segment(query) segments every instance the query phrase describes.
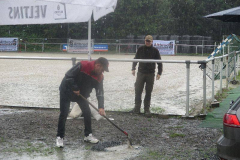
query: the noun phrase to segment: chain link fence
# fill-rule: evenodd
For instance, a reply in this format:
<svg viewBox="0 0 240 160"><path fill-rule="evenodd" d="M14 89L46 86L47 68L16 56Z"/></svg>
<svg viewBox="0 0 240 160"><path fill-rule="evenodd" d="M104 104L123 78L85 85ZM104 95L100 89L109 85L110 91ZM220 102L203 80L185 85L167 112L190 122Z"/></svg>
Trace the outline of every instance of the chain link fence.
<svg viewBox="0 0 240 160"><path fill-rule="evenodd" d="M211 53L217 46L218 42L214 41L209 37L199 36L153 36L155 40L175 40L175 55L205 55ZM63 45L67 44L68 40L67 38L24 38L20 38L19 47L19 52L64 52L63 49ZM139 39L132 39L134 38L128 39L94 39L94 44L107 44L108 46L108 52L106 53L121 54L135 54L140 45L144 45L144 36L140 37L137 38Z"/></svg>

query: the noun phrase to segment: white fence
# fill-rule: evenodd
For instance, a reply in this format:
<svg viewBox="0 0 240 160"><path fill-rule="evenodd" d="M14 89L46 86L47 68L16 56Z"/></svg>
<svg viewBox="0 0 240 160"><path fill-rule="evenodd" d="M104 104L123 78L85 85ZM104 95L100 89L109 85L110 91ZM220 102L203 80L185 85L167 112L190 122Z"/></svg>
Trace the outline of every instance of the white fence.
<svg viewBox="0 0 240 160"><path fill-rule="evenodd" d="M24 43L20 42L19 45L19 52L64 52L63 49L63 45L67 44L65 43ZM199 55L199 54L203 56L203 54L208 53L215 49L218 46L216 45L208 45L180 44L175 44L175 55L182 54L180 53L188 54L192 54ZM109 47L109 52L113 53L114 52L120 54L128 53L129 54L134 54L136 53L138 48L142 45L145 45L142 43L95 43L98 44L107 44Z"/></svg>
<svg viewBox="0 0 240 160"><path fill-rule="evenodd" d="M186 77L184 81L186 82L185 86L186 90L185 104L185 116L190 116L189 112L190 110L189 105L189 101L191 93L190 78L190 68L195 67L201 65L202 73L202 86L199 87L202 88L202 104L203 114L206 114L207 98L207 93L206 95L207 88L207 84L206 86L207 80L206 71L207 65L212 65L213 71L214 73L214 65L215 59L227 59L229 55L234 54L235 58L235 66L234 73L231 75L232 77L226 77L227 82L226 85L227 88L229 83L228 79L232 79L238 73L237 69L238 63L238 52L233 52L223 56L211 59L205 60L148 60L120 59L108 58L110 62L118 62L123 63L134 62L153 63L160 62L164 64L185 64L186 75L184 76ZM0 56L0 60L8 60L13 64L13 68L9 69L10 72L14 72L14 66L17 66L14 61L16 60L17 64L19 64L20 60L24 60L24 63L21 62L24 67L25 62L26 63L30 63L26 61L33 61L37 65L37 62L41 61L44 63L37 66L35 73L31 73L28 78L34 79L38 73L37 68L42 66L47 61L51 61L49 62L55 61L59 62L66 61L72 61L72 65L76 63L76 61L83 60L87 60L87 58L63 57L38 57L16 56ZM31 88L18 88L14 81L14 78L23 74L27 73L29 67L19 73L14 73L12 78L8 76L7 80L0 84L0 88L4 91L4 86L6 82L10 82L16 85L15 89L17 90L19 95L23 92L27 92L31 90L32 94L34 94L34 86ZM44 81L51 80L54 76L54 74L61 74L61 78L65 72L71 65L67 64L68 67L64 66L61 69L59 66L59 72L56 72L49 74L47 72L42 74L48 79L42 79L43 77L33 80L37 87L39 87L38 81ZM117 87L121 89L121 86L128 86L126 85L132 86L129 84L120 84L119 81L121 81L121 72L117 71L120 75L112 82L109 87L115 83L118 83ZM53 96L56 96L58 90L57 90L59 83L61 79L59 78L57 84L54 84L54 92L49 92L49 97L52 94L56 94ZM213 101L215 92L214 88L215 84L214 77L212 80L212 94L211 101ZM222 83L224 79L220 78L220 90L222 90ZM39 86L42 90L52 86ZM16 95L12 95L9 99L13 99L17 98ZM120 66L116 66L116 69L119 69L121 67L121 63ZM111 99L108 101L116 101L116 99ZM168 101L174 101L174 99L168 99ZM122 95L122 99L127 98ZM117 103L125 101L123 99ZM6 63L5 65L10 65L10 63ZM52 69L48 67L48 71ZM35 68L30 69L35 71ZM173 73L166 73L169 74L175 74ZM10 90L5 92L11 92ZM1 106L6 104L0 104ZM24 79L22 83L24 84ZM181 81L177 83L182 83ZM43 92L48 92L47 90ZM119 93L114 93L115 95ZM23 91L26 89L27 91ZM209 63L212 62L212 64ZM130 73L130 67L129 70ZM108 94L114 94L110 93ZM10 73L5 73L8 74ZM225 74L228 75L230 74ZM123 93L124 95L124 90Z"/></svg>

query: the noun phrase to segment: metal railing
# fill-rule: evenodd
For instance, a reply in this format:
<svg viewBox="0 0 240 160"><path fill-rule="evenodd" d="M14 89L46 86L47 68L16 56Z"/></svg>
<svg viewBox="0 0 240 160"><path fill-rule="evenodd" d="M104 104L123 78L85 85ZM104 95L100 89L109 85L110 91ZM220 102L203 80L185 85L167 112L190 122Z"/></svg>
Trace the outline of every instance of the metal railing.
<svg viewBox="0 0 240 160"><path fill-rule="evenodd" d="M68 43L44 43L46 42L38 43L26 43L20 42L19 45L19 52L64 52L63 49L63 45ZM208 45L186 44L175 44L175 55L177 55L181 53L196 54L203 54L208 53L218 46L216 45ZM97 44L106 44L109 46L109 50L110 52L114 52L119 54L124 53L132 53L132 54L136 53L138 48L142 45L144 45L144 43L94 43Z"/></svg>
<svg viewBox="0 0 240 160"><path fill-rule="evenodd" d="M228 58L229 55L234 54L235 58L234 67L234 72L233 76L236 78L237 73L236 69L238 65L239 58L238 57L239 52L230 52L229 54L213 58L206 60L197 61L189 60L162 60L142 59L108 59L109 61L116 62L132 62L153 63L177 63L186 64L186 112L185 116L189 118L189 105L190 85L190 68L191 64L200 64L201 68L203 71L203 79L202 77L203 85L203 114L206 114L206 105L207 100L206 93L206 69L207 63L212 62L212 76L214 77L214 65L215 59L221 59L221 67L222 68L223 57L224 58ZM63 60L72 61L72 65L74 65L75 64L77 60L89 60L86 58L80 58L74 57L70 58L66 57L33 57L13 56L0 56L0 59L17 59L38 60ZM212 103L214 100L214 79L213 77L212 80ZM220 76L220 93L222 93L222 69L221 69ZM229 78L230 77L226 77L227 82ZM228 88L228 82L225 87ZM226 69L226 72L228 72L228 69Z"/></svg>
<svg viewBox="0 0 240 160"><path fill-rule="evenodd" d="M226 62L225 76L226 74L225 80L226 78L226 87L228 90L230 79L233 79L236 80L236 76L238 75L239 56L240 51L234 51L230 53L225 55L212 58L206 60L206 64L207 63L211 61L212 63L212 102L214 102L214 92L215 94L214 87L214 82L215 72L214 74L215 68L214 70L215 64L215 60L220 59L220 90L220 94L222 94L222 89L223 73L223 59L226 58L227 64ZM228 59L232 54L234 57L234 59L233 74L230 73L230 78L229 75L229 71L228 67L229 67L228 63ZM206 72L205 70L204 72ZM231 77L232 74L232 78Z"/></svg>

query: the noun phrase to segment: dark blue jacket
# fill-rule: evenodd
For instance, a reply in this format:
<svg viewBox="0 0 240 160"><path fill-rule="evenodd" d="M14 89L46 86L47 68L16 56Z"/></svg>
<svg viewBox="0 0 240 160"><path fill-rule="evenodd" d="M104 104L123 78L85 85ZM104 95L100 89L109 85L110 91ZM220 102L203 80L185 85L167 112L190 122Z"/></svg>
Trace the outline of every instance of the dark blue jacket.
<svg viewBox="0 0 240 160"><path fill-rule="evenodd" d="M148 59L161 60L161 57L159 52L158 49L152 46L151 47L147 47L146 45L139 47L135 56L134 59ZM156 64L154 63L146 63L140 62L138 67L138 71L142 73L153 73L155 72ZM161 75L162 73L162 67L163 69L162 63L157 63L158 65L158 74ZM133 62L132 69L132 70L136 70L136 66L138 62Z"/></svg>
<svg viewBox="0 0 240 160"><path fill-rule="evenodd" d="M98 101L98 108L104 108L104 100L103 81L103 74L99 75L97 75L93 74L93 72L95 61L83 61L79 62L68 71L67 72L64 77L59 88L61 93L63 93L67 96L68 96L70 100L74 102L81 98L72 92L80 90L80 94L87 98L89 97L91 92L93 88L95 88Z"/></svg>

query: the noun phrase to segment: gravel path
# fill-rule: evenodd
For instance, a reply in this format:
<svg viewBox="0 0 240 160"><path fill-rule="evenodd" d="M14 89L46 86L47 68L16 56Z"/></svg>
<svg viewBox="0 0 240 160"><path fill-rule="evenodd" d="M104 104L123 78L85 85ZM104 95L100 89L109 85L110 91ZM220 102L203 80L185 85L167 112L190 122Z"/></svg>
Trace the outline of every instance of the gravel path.
<svg viewBox="0 0 240 160"><path fill-rule="evenodd" d="M131 139L135 148L131 150L127 149L127 141L126 136L105 120L96 121L92 119L93 134L103 142L112 142L114 141L121 142L121 145L113 149L99 152L90 150L94 146L83 142L83 132L84 128L82 119L77 119L67 120L66 131L65 147L62 151L55 147L55 138L57 127L57 122L59 113L58 109L45 110L23 109L18 109L4 108L0 107L0 113L3 113L0 117L0 159L20 159L63 159L117 159L121 160L125 159L140 160L154 159L193 160L212 160L217 159L216 154L216 142L222 132L220 129L206 128L199 127L202 121L199 119L192 120L173 117L161 117L154 115L150 118L140 115L133 115L123 112L107 112L107 116L114 119L114 123L131 135Z"/></svg>

